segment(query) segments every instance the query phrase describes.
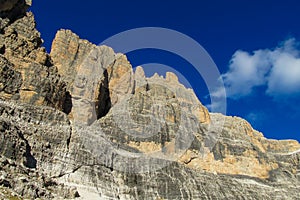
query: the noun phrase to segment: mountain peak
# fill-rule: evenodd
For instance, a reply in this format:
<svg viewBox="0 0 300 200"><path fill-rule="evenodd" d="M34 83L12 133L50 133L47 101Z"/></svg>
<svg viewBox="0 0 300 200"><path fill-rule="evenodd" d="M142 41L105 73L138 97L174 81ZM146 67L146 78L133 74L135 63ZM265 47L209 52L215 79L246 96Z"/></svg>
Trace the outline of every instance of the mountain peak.
<svg viewBox="0 0 300 200"><path fill-rule="evenodd" d="M177 75L171 72L166 72L166 80L169 82L178 82L178 79Z"/></svg>
<svg viewBox="0 0 300 200"><path fill-rule="evenodd" d="M1 1L0 72L0 197L9 198L14 194L16 198L43 199L207 199L295 199L299 198L300 168L300 145L297 141L287 140L269 140L256 130L244 119L211 113L201 103L192 90L184 87L173 72L167 72L165 78L156 74L148 78L142 67L137 67L134 71L125 54L116 53L109 46L98 46L80 38L70 30L59 30L53 42L50 55L43 49L40 34L36 29L33 14L24 12L32 1L14 0L12 1Z"/></svg>

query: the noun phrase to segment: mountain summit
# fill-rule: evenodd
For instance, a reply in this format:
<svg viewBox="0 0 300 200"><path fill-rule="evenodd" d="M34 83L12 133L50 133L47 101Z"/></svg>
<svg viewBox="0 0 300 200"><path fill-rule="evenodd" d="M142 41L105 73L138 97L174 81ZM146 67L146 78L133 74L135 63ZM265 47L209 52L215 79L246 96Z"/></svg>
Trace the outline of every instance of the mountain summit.
<svg viewBox="0 0 300 200"><path fill-rule="evenodd" d="M201 103L192 90L184 87L175 74L169 72L163 77L157 74L147 78L142 67L133 69L126 56L106 46L98 46L80 38L69 30L59 30L53 42L50 54L46 53L40 34L36 29L33 13L26 11L31 4L31 0L0 0L0 7L0 179L0 199L7 199L179 199L299 199L300 183L300 145L297 141L289 140L280 141L267 139L244 119L209 112Z"/></svg>

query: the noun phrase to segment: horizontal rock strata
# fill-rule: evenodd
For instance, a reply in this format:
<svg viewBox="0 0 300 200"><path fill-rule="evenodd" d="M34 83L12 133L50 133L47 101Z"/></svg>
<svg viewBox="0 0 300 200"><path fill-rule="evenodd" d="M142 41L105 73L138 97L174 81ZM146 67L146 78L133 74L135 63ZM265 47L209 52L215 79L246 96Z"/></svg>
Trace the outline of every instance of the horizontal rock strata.
<svg viewBox="0 0 300 200"><path fill-rule="evenodd" d="M108 46L97 46L80 38L69 30L59 30L54 39L50 55L43 49L40 34L36 29L33 14L26 11L31 4L29 0L1 0L0 5L0 164L0 199L31 199L193 199L299 199L300 183L300 145L297 141L289 140L282 141L266 139L263 134L253 129L249 123L243 119L209 112L201 103L192 90L179 83L177 76L169 71L163 78L157 74L147 78L142 67L133 68L124 54L116 53Z"/></svg>

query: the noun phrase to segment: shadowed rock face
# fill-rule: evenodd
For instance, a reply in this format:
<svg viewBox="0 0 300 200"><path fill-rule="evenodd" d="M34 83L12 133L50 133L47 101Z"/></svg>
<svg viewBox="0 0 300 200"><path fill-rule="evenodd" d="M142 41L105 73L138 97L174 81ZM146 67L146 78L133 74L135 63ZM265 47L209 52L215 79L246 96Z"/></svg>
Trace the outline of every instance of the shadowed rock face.
<svg viewBox="0 0 300 200"><path fill-rule="evenodd" d="M23 17L21 16L24 15L29 7L32 3L32 0L0 0L0 17L2 18L6 18L15 19L19 17Z"/></svg>
<svg viewBox="0 0 300 200"><path fill-rule="evenodd" d="M35 21L32 13L26 13L26 11L31 2L22 0L17 1L1 1L0 12L0 34L0 64L0 97L5 100L15 100L32 104L50 106L61 110L65 99L65 84L60 78L57 72L57 68L52 65L49 55L45 52L45 48L41 47L42 41L40 34L35 28Z"/></svg>
<svg viewBox="0 0 300 200"><path fill-rule="evenodd" d="M90 124L101 117L107 114L110 108L123 98L123 96L132 92L133 86L133 77L132 68L125 55L115 53L110 47L104 46L98 47L85 40L81 40L77 35L68 30L60 30L56 35L52 45L51 56L55 64L58 68L58 72L66 83L68 92L71 96L72 102L72 107L69 114L70 118L75 120L77 123Z"/></svg>
<svg viewBox="0 0 300 200"><path fill-rule="evenodd" d="M179 82L175 74L167 73L165 78L156 75L147 79L142 67L137 67L134 72L125 55L116 53L111 48L104 46L97 46L81 39L69 30L59 30L54 40L50 56L41 46L42 41L35 25L33 14L25 12L30 2L17 0L13 1L0 1L1 26L0 43L0 199L13 196L20 199L26 198L59 199L237 199L299 199L300 181L300 146L298 142L290 140L285 141L269 140L264 138L263 134L253 129L248 122L240 118L210 113L201 103L191 89L187 89Z"/></svg>

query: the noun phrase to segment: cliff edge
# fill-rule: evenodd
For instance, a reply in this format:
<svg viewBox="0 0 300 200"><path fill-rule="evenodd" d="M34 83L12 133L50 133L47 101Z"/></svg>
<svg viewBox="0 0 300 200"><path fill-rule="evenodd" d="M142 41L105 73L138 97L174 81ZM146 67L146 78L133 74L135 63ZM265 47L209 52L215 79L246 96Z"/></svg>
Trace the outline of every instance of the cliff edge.
<svg viewBox="0 0 300 200"><path fill-rule="evenodd" d="M69 30L58 30L49 55L42 46L42 40L36 28L33 14L26 11L32 2L28 0L0 0L0 169L0 199L33 199L225 199L299 199L300 181L300 143L292 140L269 140L256 130L244 119L209 112L201 103L192 90L184 87L174 73L168 73L163 77L156 74L152 77L146 77L142 67L133 68L125 55L118 53L106 46L98 46L80 38Z"/></svg>

